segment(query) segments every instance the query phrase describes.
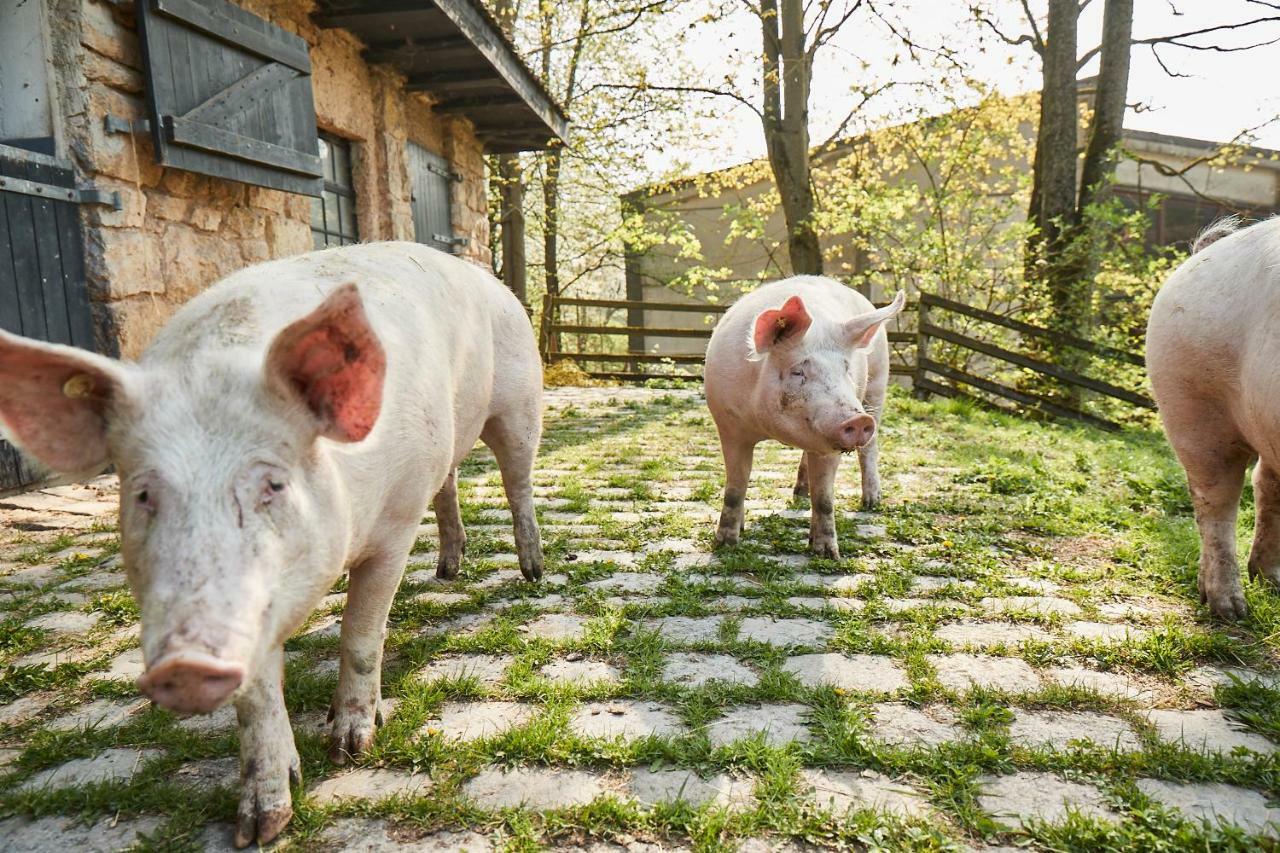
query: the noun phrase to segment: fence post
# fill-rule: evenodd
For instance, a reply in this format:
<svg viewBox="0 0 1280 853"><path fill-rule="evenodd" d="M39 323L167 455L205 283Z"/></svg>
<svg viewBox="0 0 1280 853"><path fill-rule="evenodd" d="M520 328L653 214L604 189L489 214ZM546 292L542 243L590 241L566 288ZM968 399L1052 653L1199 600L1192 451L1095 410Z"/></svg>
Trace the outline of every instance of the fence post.
<svg viewBox="0 0 1280 853"><path fill-rule="evenodd" d="M539 331L539 348L544 364L550 364L549 339L549 331L551 322L552 300L550 294L544 294L542 304L542 314Z"/></svg>
<svg viewBox="0 0 1280 853"><path fill-rule="evenodd" d="M920 291L917 309L917 342L916 363L913 378L912 396L919 400L927 400L929 395L922 387L922 383L926 376L925 364L928 354L928 337L926 330L928 319L928 306L927 293Z"/></svg>

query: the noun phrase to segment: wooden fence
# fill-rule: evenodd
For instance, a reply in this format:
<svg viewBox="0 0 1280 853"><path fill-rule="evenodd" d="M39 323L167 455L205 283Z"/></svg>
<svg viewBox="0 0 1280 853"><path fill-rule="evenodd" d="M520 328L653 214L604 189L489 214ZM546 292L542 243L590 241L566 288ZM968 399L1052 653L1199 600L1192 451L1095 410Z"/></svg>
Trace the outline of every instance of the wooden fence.
<svg viewBox="0 0 1280 853"><path fill-rule="evenodd" d="M1020 340L1035 340L1088 353L1106 363L1145 366L1141 355L1020 321L931 294L922 293L919 300L917 318L917 356L913 379L913 391L918 395L936 394L948 397L974 397L958 386L964 386L1015 404L1018 409L1084 422L1108 429L1119 429L1120 425L1114 421L1035 392L1011 386L930 357L930 343L937 340L985 357L989 363L1009 365L1046 377L1059 385L1071 386L1142 409L1155 410L1155 402L1144 394L978 338L938 324L939 315L950 313L1015 332ZM951 384L944 384L933 377L949 380Z"/></svg>
<svg viewBox="0 0 1280 853"><path fill-rule="evenodd" d="M1156 404L1145 394L1079 372L953 327L956 317L1015 333L1009 338L1020 343L1037 342L1078 350L1106 364L1144 366L1141 355L1021 321L924 292L897 319L888 334L891 351L891 374L911 377L914 392L919 396L969 397L985 403L1008 402L1020 413L1034 413L1085 422L1108 429L1121 428L1115 420L1025 387L1015 387L996 378L1011 368L1036 374L1059 386L1069 386L1140 409L1153 410ZM721 305L560 297L544 299L540 343L546 364L570 358L590 377L626 381L644 381L657 378L700 381L706 341L711 337L715 320L728 309ZM658 327L645 323L647 311L676 312L702 316L704 326ZM696 351L668 355L645 347L648 338L691 339L701 342ZM954 354L978 356L983 366L982 375L955 365L971 363L972 359L940 358L930 350L939 341ZM605 316L600 320L565 319L563 309L589 309Z"/></svg>
<svg viewBox="0 0 1280 853"><path fill-rule="evenodd" d="M711 338L715 320L729 308L725 305L561 297L544 297L540 341L544 362L550 364L566 359L571 360L591 377L624 381L645 381L651 379L682 379L701 382L706 342ZM891 374L909 376L915 373L913 354L917 338L914 331L901 328L888 332L892 353ZM644 320L646 311L672 312L699 315L704 319L703 327L660 327L648 325ZM646 349L642 342L647 338L670 338L693 339L701 342L696 353L665 354ZM593 309L610 314L622 311L625 321L615 324L610 316L598 322L566 321L562 313L565 308ZM911 314L904 310L898 321L899 326L910 322ZM573 348L565 348L565 336L573 336Z"/></svg>

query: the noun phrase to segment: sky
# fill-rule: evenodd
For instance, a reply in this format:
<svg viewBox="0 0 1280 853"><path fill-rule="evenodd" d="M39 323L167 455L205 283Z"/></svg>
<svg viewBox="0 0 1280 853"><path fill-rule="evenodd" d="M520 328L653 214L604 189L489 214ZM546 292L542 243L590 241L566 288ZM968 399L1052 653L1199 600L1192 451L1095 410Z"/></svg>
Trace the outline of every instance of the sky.
<svg viewBox="0 0 1280 853"><path fill-rule="evenodd" d="M1280 69L1280 42L1242 52L1193 51L1171 47L1159 48L1166 64L1183 78L1166 75L1147 46L1134 46L1129 94L1128 128L1219 141L1229 140L1254 127L1253 144L1280 150L1280 87L1275 85ZM821 141L831 134L856 101L851 87L890 77L918 84L897 87L873 100L849 129L856 132L887 123L909 111L944 112L947 106L934 83L940 72L908 62L897 40L883 27L856 16L817 57L810 103L812 140ZM898 0L896 17L920 44L962 46L959 56L975 77L1009 95L1039 89L1040 61L1028 45L1009 46L971 19L968 0ZM757 116L748 109L721 97L707 131L710 142L704 146L657 154L651 165L659 171L676 166L701 172L761 157L765 150ZM1139 39L1271 16L1280 17L1280 9L1247 0L1135 0L1134 37ZM693 31L686 50L701 63L709 83L733 74L744 91L758 97L758 83L743 75L734 57L753 63L759 46L758 22L743 12ZM1249 30L1199 37L1197 43L1230 46L1280 38L1280 22L1259 24ZM1082 51L1099 42L1103 0L1093 0L1081 17L1078 40ZM1007 35L1027 31L1018 0L990 0ZM1045 0L1032 0L1032 9L1043 19ZM1096 59L1081 71L1081 78L1097 73Z"/></svg>

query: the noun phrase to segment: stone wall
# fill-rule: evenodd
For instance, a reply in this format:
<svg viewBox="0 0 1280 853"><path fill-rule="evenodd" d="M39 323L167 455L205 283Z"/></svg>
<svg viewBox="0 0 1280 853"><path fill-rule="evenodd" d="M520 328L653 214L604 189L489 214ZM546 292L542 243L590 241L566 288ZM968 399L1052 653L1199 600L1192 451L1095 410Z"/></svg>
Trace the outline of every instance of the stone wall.
<svg viewBox="0 0 1280 853"><path fill-rule="evenodd" d="M85 205L86 264L90 290L108 345L127 357L137 356L176 308L219 278L248 264L311 250L310 198L159 166L147 134L106 133L102 121L107 114L131 120L146 117L142 69L135 17L129 4L92 0L48 0L62 126L58 128L62 150L69 152L84 184L120 192L123 209ZM414 239L405 145L409 139L450 160L464 179L454 185L453 229L470 240L460 254L490 266L483 152L469 121L432 114L429 97L404 91L402 78L391 69L364 63L359 40L343 30L320 29L311 22L312 0L237 0L243 8L303 37L312 48L313 82L318 124L322 129L352 141L359 232L363 240Z"/></svg>

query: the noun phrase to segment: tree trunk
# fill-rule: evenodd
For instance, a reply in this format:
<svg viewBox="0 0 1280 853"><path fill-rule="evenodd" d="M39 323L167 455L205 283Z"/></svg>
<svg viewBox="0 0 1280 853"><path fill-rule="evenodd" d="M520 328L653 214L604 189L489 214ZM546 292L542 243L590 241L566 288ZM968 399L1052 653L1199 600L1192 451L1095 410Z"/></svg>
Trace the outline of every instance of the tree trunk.
<svg viewBox="0 0 1280 853"><path fill-rule="evenodd" d="M525 245L526 233L524 207L524 178L518 154L503 154L496 157L497 173L499 185L499 224L501 231L501 272L503 281L523 304L527 305L527 262Z"/></svg>
<svg viewBox="0 0 1280 853"><path fill-rule="evenodd" d="M1076 83L1078 0L1049 0L1049 12L1043 63L1043 80L1035 159L1037 169L1035 182L1038 196L1032 219L1038 233L1033 236L1037 264L1043 266L1060 247L1061 231L1069 226L1076 209L1076 177L1078 112Z"/></svg>
<svg viewBox="0 0 1280 853"><path fill-rule="evenodd" d="M1122 140L1129 79L1134 7L1134 0L1106 0L1103 22L1103 34L1095 107L1084 157L1077 219L1084 222L1084 213L1089 206L1104 200L1109 196L1117 158L1117 149Z"/></svg>
<svg viewBox="0 0 1280 853"><path fill-rule="evenodd" d="M788 232L788 252L793 274L822 274L823 262L819 240L813 224L814 202L810 172L808 122L808 111L812 66L805 42L804 7L802 0L781 0L780 10L777 0L762 0L760 17L763 37L763 101L762 122L768 154Z"/></svg>
<svg viewBox="0 0 1280 853"><path fill-rule="evenodd" d="M559 195L558 182L561 160L561 149L555 148L545 154L546 171L543 182L544 226L544 258L546 295L552 299L560 295L560 279L558 261L559 213ZM552 332L550 339L550 350L557 353L560 349L560 337L558 332Z"/></svg>

